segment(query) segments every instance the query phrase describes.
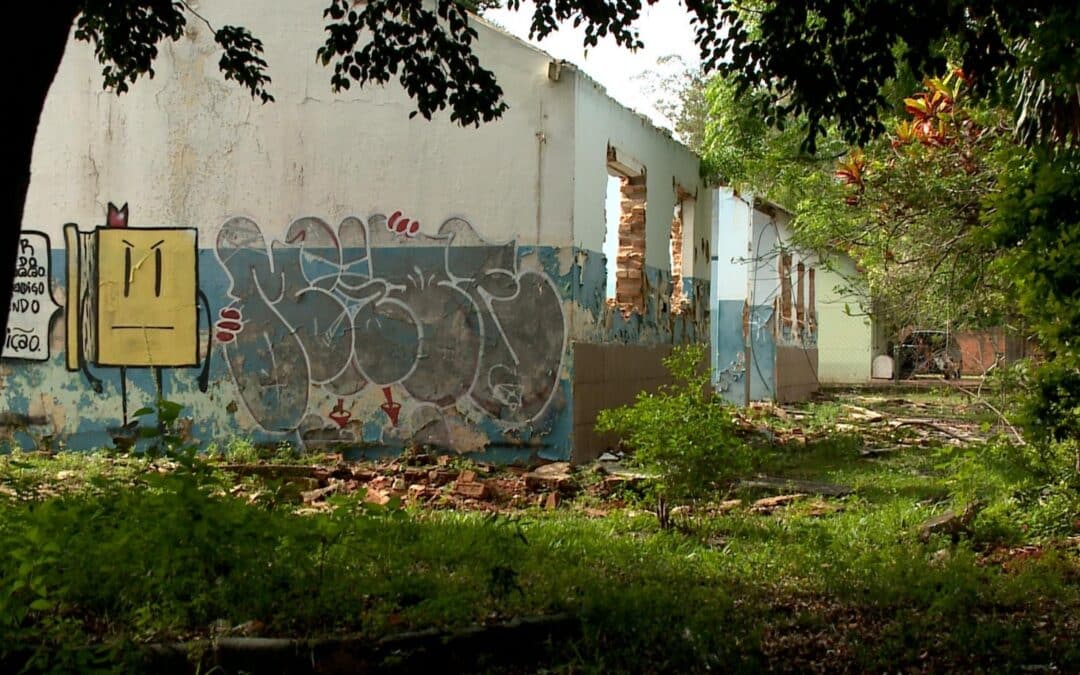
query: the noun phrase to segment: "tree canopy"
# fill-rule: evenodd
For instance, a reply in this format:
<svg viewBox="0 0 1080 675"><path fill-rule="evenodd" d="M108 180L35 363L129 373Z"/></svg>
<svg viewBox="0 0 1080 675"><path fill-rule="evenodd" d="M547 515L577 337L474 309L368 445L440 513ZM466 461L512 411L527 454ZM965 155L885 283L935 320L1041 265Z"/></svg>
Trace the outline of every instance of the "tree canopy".
<svg viewBox="0 0 1080 675"><path fill-rule="evenodd" d="M1080 11L1074 3L1045 0L1017 4L1006 0L948 0L917 6L895 0L850 3L845 0L812 0L800 3L689 0L686 4L705 71L721 72L736 86L737 93L758 92L746 102L767 124L781 126L791 119L803 120L806 150L814 151L820 136L834 130L850 142L864 144L885 130L879 113L889 107L886 85L904 71L917 80L942 74L950 59L972 78L973 93L1015 103L1016 129L1029 141L1062 140L1077 131L1079 65L1074 58ZM492 71L479 62L472 49L477 34L467 12L483 5L459 0L374 0L364 3L331 0L323 13L328 37L316 56L326 66L334 65L329 81L335 90L398 79L426 118L450 106L452 119L466 126L498 118L507 107ZM202 18L181 0L82 0L76 37L93 42L104 67L104 84L121 92L140 75L151 73L159 41L179 38L189 16ZM583 28L586 47L608 37L627 49L642 46L636 24L643 8L642 0L535 0L530 33L541 39L566 22ZM242 27L224 26L214 31L222 51L221 70L264 101L272 100L260 40ZM508 8L521 9L521 0L509 0Z"/></svg>

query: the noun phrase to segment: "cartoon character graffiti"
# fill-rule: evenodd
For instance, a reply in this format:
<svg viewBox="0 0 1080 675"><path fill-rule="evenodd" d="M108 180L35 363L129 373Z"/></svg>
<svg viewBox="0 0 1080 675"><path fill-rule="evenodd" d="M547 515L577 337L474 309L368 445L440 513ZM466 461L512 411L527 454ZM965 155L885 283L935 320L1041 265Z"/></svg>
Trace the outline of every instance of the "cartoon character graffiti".
<svg viewBox="0 0 1080 675"><path fill-rule="evenodd" d="M118 208L109 202L106 225L81 233L74 223L63 226L67 250L67 369L82 372L96 392L103 392L102 380L91 371L91 367L119 367L123 425L128 426L127 395L127 368L152 368L159 400L162 395L162 371L165 367L202 367L198 382L201 391L207 391L212 337L207 338L204 362L199 363L198 332L198 303L204 304L208 325L211 319L209 302L198 286L196 228L128 228L128 205Z"/></svg>
<svg viewBox="0 0 1080 675"><path fill-rule="evenodd" d="M467 404L505 429L520 429L544 413L556 388L566 342L566 327L558 290L546 273L519 269L516 243L489 244L463 219L448 219L433 236L420 233L420 224L395 212L391 217L345 218L335 231L322 219L307 217L292 222L283 240L268 244L259 226L249 218L233 217L220 229L215 250L230 278L233 303L221 310L216 335L246 407L263 429L290 433L305 424L313 385L339 399L327 417L343 429L356 421L343 406L342 397L356 395L369 384L379 387L386 401L380 405L391 427L397 427L403 406L392 397L397 386L413 397L407 427L438 442L444 415L453 406Z"/></svg>

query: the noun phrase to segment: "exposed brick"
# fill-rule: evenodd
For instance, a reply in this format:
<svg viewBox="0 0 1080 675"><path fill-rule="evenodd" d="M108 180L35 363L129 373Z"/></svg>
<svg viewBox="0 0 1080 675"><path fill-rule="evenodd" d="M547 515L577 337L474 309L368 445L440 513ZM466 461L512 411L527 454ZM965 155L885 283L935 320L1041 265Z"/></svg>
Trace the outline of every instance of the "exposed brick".
<svg viewBox="0 0 1080 675"><path fill-rule="evenodd" d="M622 178L620 188L620 214L618 226L619 247L616 259L616 296L613 304L627 313L634 310L644 311L644 270L646 226L647 192L645 175Z"/></svg>

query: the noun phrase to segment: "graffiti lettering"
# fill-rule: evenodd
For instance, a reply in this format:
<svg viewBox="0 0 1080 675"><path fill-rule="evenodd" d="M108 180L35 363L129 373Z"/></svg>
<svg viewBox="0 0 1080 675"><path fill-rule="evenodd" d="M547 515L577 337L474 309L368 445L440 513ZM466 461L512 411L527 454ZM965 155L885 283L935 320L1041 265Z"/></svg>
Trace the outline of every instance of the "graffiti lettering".
<svg viewBox="0 0 1080 675"><path fill-rule="evenodd" d="M4 358L46 361L50 359L49 330L52 318L59 309L51 294L50 258L51 250L48 236L41 232L24 231L20 239L10 311L5 337L3 353Z"/></svg>
<svg viewBox="0 0 1080 675"><path fill-rule="evenodd" d="M547 407L556 388L566 344L566 327L557 287L546 274L519 269L516 243L492 244L482 239L465 220L450 219L433 235L420 234L418 223L395 212L390 219L377 214L366 221L348 217L335 230L318 218L300 218L290 225L283 240L269 244L258 224L244 217L232 218L221 227L216 244L218 259L230 277L232 303L220 311L216 332L242 398L253 417L266 431L296 431L307 416L313 386L339 398L359 393L370 384L381 389L385 401L380 406L390 427L396 427L400 418L410 429L431 428L431 413L467 402L505 429L522 428L538 418ZM343 429L349 422L340 401L328 417ZM391 388L400 387L413 398L410 420L407 400L395 401Z"/></svg>

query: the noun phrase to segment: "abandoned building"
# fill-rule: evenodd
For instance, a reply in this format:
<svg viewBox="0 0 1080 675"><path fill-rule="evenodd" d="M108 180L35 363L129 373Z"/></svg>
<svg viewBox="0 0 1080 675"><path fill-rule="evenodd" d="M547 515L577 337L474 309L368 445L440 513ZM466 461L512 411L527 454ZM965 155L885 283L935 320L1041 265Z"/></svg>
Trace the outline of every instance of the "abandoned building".
<svg viewBox="0 0 1080 675"><path fill-rule="evenodd" d="M817 257L793 247L790 226L791 214L779 206L749 195L741 195L728 186L716 190L714 222L714 255L710 306L717 308L710 320L712 369L715 386L724 398L735 403L765 400L788 402L803 399L819 388L818 374L819 362L818 344L819 324L816 295Z"/></svg>
<svg viewBox="0 0 1080 675"><path fill-rule="evenodd" d="M263 106L220 75L212 33L193 20L184 39L163 46L154 78L141 80L122 98L101 89L101 68L88 44L72 40L48 97L39 130L25 215L16 299L4 352L0 404L7 438L25 447L86 449L134 439L137 411L162 398L183 405L184 432L205 444L242 436L262 442L394 452L414 444L428 444L501 462L589 458L604 448L592 430L597 410L624 402L665 379L660 360L676 344L708 341L712 197L694 154L640 116L616 103L582 72L477 19L479 57L496 75L510 109L501 120L474 128L457 128L445 113L430 121L408 117L414 105L396 85L331 93L330 72L314 61L324 36L318 0L298 0L285 11L264 12L249 0L231 0L205 8L212 21L243 23L264 41L276 101ZM770 386L791 395L807 386L806 368L774 336ZM776 336L812 344L813 317L801 305Z"/></svg>
<svg viewBox="0 0 1080 675"><path fill-rule="evenodd" d="M834 252L816 270L816 296L819 331L818 335L819 381L824 384L863 384L873 379L873 360L887 351L887 340L882 323L869 314L866 307L868 293L865 280L852 258L842 253Z"/></svg>

